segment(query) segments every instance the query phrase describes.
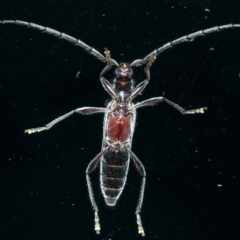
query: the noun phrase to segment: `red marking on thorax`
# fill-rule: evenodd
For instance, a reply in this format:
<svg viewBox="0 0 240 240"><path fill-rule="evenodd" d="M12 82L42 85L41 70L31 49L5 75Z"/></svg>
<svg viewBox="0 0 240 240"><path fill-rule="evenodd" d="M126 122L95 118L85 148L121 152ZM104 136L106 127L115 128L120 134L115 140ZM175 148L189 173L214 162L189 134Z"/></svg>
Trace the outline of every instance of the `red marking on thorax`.
<svg viewBox="0 0 240 240"><path fill-rule="evenodd" d="M112 142L114 142L118 141L123 142L127 140L128 139L131 132L131 125L132 117L131 115L125 116L116 116L112 114L109 114L108 118L107 135Z"/></svg>

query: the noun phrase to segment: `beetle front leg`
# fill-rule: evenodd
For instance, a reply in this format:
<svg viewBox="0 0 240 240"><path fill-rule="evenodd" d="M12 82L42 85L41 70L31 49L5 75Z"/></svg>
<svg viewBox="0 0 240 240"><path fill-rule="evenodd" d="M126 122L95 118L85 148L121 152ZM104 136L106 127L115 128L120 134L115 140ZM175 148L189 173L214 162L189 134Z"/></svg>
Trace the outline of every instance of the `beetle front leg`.
<svg viewBox="0 0 240 240"><path fill-rule="evenodd" d="M118 66L118 64L115 60L111 59L111 55L109 50L106 48L105 47L104 55L105 53L105 57L107 64L107 65L102 71L100 74L100 78L101 77L109 70L110 70L113 64L117 66Z"/></svg>
<svg viewBox="0 0 240 240"><path fill-rule="evenodd" d="M151 66L156 59L156 54L152 54L150 57L148 62L145 68L144 69L145 72L147 77L147 80L150 81L150 71L149 70Z"/></svg>
<svg viewBox="0 0 240 240"><path fill-rule="evenodd" d="M114 100L115 99L117 98L117 95L114 89L113 88L113 87L110 82L103 77L101 77L100 80L104 88Z"/></svg>
<svg viewBox="0 0 240 240"><path fill-rule="evenodd" d="M138 94L142 92L149 82L150 80L150 72L149 70L151 66L155 60L156 59L156 55L154 54L153 53L149 60L145 68L144 69L144 70L146 74L146 78L147 76L146 80L145 80L137 85L128 98L128 102L130 100L133 100Z"/></svg>

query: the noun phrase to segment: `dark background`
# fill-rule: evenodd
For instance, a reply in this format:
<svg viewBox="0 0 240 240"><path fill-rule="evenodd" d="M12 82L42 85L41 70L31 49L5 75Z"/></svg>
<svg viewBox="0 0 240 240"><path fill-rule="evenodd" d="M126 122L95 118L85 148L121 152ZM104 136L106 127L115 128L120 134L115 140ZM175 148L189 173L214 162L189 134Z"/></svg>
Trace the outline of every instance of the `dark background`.
<svg viewBox="0 0 240 240"><path fill-rule="evenodd" d="M24 129L41 126L61 115L81 106L104 106L109 97L100 84L99 74L105 65L78 47L70 43L26 27L11 25L0 25L0 139L1 143L0 174L0 239L4 240L93 239L141 239L137 232L135 213L141 179L131 163L127 184L117 206L113 209L105 206L99 185L99 168L92 175L93 187L99 209L100 221L102 228L101 235L97 237L93 229L93 212L88 195L85 177L85 170L89 162L101 150L103 114L85 116L75 115L60 123L49 131L30 135L23 134ZM145 239L190 240L240 239L239 203L240 199L239 188L240 169L239 165L240 147L239 143L240 43L240 28L196 38L192 43L183 43L161 54L151 68L151 81L137 101L162 95L188 109L208 106L207 114L182 116L178 111L163 103L155 107L139 109L132 149L146 167L147 181L144 202L141 216L146 233ZM131 62L136 59L144 57L156 48L179 37L206 28L231 23L240 23L240 0L216 1L169 1L165 0L131 1L13 1L1 0L0 19L16 19L29 21L61 31L80 39L101 52L107 46L111 51L112 57L118 61ZM143 67L134 69L136 84L144 79ZM114 76L113 70L105 75L110 81Z"/></svg>

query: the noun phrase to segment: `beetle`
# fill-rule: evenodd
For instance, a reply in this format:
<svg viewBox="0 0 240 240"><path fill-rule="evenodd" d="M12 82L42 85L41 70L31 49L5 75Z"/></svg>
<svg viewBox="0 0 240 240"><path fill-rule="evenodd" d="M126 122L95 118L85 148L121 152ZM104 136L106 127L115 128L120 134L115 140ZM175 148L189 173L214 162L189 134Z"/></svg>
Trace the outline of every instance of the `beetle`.
<svg viewBox="0 0 240 240"><path fill-rule="evenodd" d="M132 152L131 148L136 119L136 110L141 107L156 105L161 102L165 102L176 109L184 115L187 114L204 113L207 107L188 110L184 109L178 105L162 96L151 98L135 104L132 102L145 88L150 80L150 68L158 55L168 49L183 42L189 42L198 36L202 36L219 31L231 28L240 27L240 24L231 24L213 27L195 32L172 41L155 50L142 59L138 59L130 63L119 63L111 58L111 52L105 47L104 56L99 52L81 41L66 34L34 23L16 20L2 20L0 23L5 24L13 24L22 25L42 31L60 38L64 39L81 47L101 61L107 64L100 74L100 81L103 87L112 98L105 108L93 107L81 107L67 113L59 117L42 127L28 129L24 132L30 134L47 130L76 112L85 115L97 113L104 113L102 150L89 164L86 170L86 177L89 195L94 212L95 231L99 235L101 228L98 213L98 208L95 201L89 174L100 164L100 183L101 191L105 201L108 206L115 206L124 188L126 182L129 166L130 159L132 159L137 170L142 177L142 181L140 191L136 212L138 231L142 236L146 235L141 220L140 214L143 202L146 179L146 173L143 165L136 155ZM135 87L132 78L133 72L132 67L144 65L142 64L146 64L144 70L147 78ZM112 84L102 76L115 65L115 78Z"/></svg>

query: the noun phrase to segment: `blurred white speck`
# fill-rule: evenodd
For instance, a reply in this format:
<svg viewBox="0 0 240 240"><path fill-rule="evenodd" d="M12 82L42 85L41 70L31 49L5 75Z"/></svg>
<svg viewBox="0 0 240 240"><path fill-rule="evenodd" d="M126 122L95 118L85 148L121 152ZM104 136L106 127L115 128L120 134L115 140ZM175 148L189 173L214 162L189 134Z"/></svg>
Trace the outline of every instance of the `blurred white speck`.
<svg viewBox="0 0 240 240"><path fill-rule="evenodd" d="M238 76L239 78L240 76L240 72Z"/></svg>
<svg viewBox="0 0 240 240"><path fill-rule="evenodd" d="M74 207L75 205L73 202L72 206Z"/></svg>
<svg viewBox="0 0 240 240"><path fill-rule="evenodd" d="M76 78L78 78L81 72L82 71L78 71L76 75Z"/></svg>
<svg viewBox="0 0 240 240"><path fill-rule="evenodd" d="M214 48L210 48L209 51L214 51L215 49Z"/></svg>
<svg viewBox="0 0 240 240"><path fill-rule="evenodd" d="M204 9L206 12L210 12L210 10L206 8Z"/></svg>
<svg viewBox="0 0 240 240"><path fill-rule="evenodd" d="M102 16L105 17L107 15L103 14Z"/></svg>
<svg viewBox="0 0 240 240"><path fill-rule="evenodd" d="M222 184L217 184L217 187L222 187Z"/></svg>

